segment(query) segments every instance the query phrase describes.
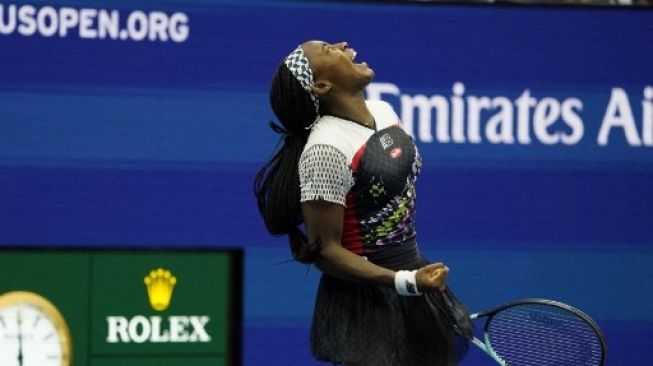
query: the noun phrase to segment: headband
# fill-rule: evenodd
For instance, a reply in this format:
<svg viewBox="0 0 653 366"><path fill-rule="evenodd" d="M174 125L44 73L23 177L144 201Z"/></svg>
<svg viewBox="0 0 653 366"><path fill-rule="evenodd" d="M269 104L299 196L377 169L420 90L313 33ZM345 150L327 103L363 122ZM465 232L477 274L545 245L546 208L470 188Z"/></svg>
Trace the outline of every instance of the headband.
<svg viewBox="0 0 653 366"><path fill-rule="evenodd" d="M310 67L308 59L300 45L294 51L287 56L284 62L294 77L299 81L302 86L309 94L314 104L316 115L316 120L306 129L310 129L315 123L319 117L319 100L317 94L313 91L314 81L313 73Z"/></svg>

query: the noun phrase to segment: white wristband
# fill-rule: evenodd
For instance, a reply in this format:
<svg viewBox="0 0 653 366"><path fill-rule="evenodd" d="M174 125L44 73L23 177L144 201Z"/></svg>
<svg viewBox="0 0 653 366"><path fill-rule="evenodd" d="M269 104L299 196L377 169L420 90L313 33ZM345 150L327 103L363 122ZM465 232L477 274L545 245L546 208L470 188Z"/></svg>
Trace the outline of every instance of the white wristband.
<svg viewBox="0 0 653 366"><path fill-rule="evenodd" d="M409 271L407 270L401 270L396 272L394 279L395 287L398 294L404 296L418 296L423 295L417 290L416 277L416 270Z"/></svg>

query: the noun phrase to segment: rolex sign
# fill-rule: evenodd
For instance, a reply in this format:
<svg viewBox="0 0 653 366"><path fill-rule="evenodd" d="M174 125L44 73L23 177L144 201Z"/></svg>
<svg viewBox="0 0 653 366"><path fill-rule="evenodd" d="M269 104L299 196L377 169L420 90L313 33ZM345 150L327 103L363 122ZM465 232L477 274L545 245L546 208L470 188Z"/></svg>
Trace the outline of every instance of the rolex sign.
<svg viewBox="0 0 653 366"><path fill-rule="evenodd" d="M140 314L129 319L124 316L107 316L108 333L107 338L108 343L133 342L137 343L152 342L162 343L171 342L210 342L211 338L206 331L206 326L210 319L209 315L193 316L170 316L164 319L160 316L154 315L147 317ZM150 272L144 279L150 306L154 311L164 312L169 306L176 280L169 270L159 268Z"/></svg>
<svg viewBox="0 0 653 366"><path fill-rule="evenodd" d="M176 252L170 251L81 251L5 250L0 253L0 277L12 280L0 283L0 306L6 304L5 321L11 323L37 324L39 326L15 328L25 330L21 337L27 339L53 333L51 345L41 352L36 345L26 345L21 355L26 364L47 364L40 360L56 360L55 365L143 366L158 365L210 366L239 365L240 359L241 251L227 251ZM13 337L14 332L11 327L4 336Z"/></svg>

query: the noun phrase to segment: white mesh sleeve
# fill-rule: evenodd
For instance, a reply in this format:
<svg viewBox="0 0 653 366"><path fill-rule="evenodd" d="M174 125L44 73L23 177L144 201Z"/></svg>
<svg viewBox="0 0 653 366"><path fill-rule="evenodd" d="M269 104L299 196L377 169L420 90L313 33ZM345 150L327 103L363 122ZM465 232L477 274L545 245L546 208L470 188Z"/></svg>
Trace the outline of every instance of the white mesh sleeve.
<svg viewBox="0 0 653 366"><path fill-rule="evenodd" d="M319 144L310 147L301 155L299 163L299 173L301 193L300 200L302 202L314 200L323 200L334 203L345 205L346 195L354 184L354 180L345 155L333 146Z"/></svg>

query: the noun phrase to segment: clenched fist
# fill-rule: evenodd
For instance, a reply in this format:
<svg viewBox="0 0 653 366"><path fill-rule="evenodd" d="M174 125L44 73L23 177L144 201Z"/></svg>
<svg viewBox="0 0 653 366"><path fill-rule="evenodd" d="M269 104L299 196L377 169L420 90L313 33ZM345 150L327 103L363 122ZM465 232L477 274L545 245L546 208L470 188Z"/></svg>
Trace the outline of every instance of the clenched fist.
<svg viewBox="0 0 653 366"><path fill-rule="evenodd" d="M418 269L416 273L416 282L418 291L425 292L444 291L446 287L446 280L450 269L442 263L436 263L427 265Z"/></svg>

